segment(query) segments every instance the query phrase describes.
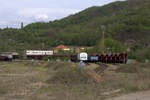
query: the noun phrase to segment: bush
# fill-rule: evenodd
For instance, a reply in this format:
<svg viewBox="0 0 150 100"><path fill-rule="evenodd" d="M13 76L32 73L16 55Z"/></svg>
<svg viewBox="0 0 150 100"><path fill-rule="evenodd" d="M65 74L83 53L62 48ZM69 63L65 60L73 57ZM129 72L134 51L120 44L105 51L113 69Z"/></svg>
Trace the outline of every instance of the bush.
<svg viewBox="0 0 150 100"><path fill-rule="evenodd" d="M84 72L82 68L74 67L65 67L62 69L58 70L54 76L46 82L51 83L65 84L69 85L74 84L85 84L89 82L89 78L88 77Z"/></svg>
<svg viewBox="0 0 150 100"><path fill-rule="evenodd" d="M128 54L128 58L131 59L136 59L136 53L134 52L129 52Z"/></svg>
<svg viewBox="0 0 150 100"><path fill-rule="evenodd" d="M129 73L137 73L142 71L142 70L139 66L135 65L134 66L124 65L126 66L122 66L117 69L116 72Z"/></svg>
<svg viewBox="0 0 150 100"><path fill-rule="evenodd" d="M55 71L63 69L67 66L73 66L73 63L65 62L56 62L58 63L54 62L50 62L47 64L46 65L45 67L50 69L48 70L54 70Z"/></svg>
<svg viewBox="0 0 150 100"><path fill-rule="evenodd" d="M149 59L150 61L150 48L144 48L146 49L142 49L138 51L137 52L136 57L137 61L143 62L147 59Z"/></svg>
<svg viewBox="0 0 150 100"><path fill-rule="evenodd" d="M105 50L104 48L105 53L111 53L109 52L114 53L122 52L126 51L126 47L120 42L116 40L114 40L111 38L105 38L104 42L104 46ZM103 44L101 40L96 46L98 47L94 49L99 49L99 51L102 51L102 48L99 47L102 47Z"/></svg>

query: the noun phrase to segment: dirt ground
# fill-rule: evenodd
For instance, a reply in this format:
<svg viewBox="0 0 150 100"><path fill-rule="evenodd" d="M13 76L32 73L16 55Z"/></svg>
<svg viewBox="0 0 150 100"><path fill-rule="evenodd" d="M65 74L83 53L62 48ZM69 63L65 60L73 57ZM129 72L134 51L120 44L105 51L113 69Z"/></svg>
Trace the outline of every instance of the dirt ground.
<svg viewBox="0 0 150 100"><path fill-rule="evenodd" d="M76 68L78 64L72 63L62 63L54 62L48 63L42 62L0 62L0 100L104 100L113 96L122 95L125 93L132 93L138 91L142 91L146 89L150 89L150 71L149 64L147 65L143 64L139 65L140 64L134 65L123 65L123 66L119 68L119 65L109 65L109 67L101 77L105 80L104 81L98 84L93 83L85 84L84 83L79 81L81 83L77 84L72 84L75 82L80 78L82 79L82 75L81 77L74 74L76 70L72 70L72 69ZM144 92L138 92L135 94L123 95L125 96L117 97L112 99L107 99L109 100L150 100L150 91L146 91ZM62 72L63 71L68 69L70 66L73 73L64 73L64 78L63 77L61 78L63 82L67 82L67 77L68 79L73 81L68 85L59 83L48 82L48 80L52 79L54 75L58 75L58 71ZM91 64L85 67L83 72L86 70L93 70L99 66L96 64ZM142 72L138 71L141 70L140 68L136 67L133 67L138 65L142 68ZM120 70L116 71L118 68ZM67 75L66 77L65 74Z"/></svg>
<svg viewBox="0 0 150 100"><path fill-rule="evenodd" d="M149 91L145 91L134 93L129 94L118 97L112 98L107 100L150 100L150 89Z"/></svg>
<svg viewBox="0 0 150 100"><path fill-rule="evenodd" d="M32 97L39 94L36 93L43 87L46 87L47 85L47 84L43 82L50 76L46 73L44 68L37 66L28 65L27 63L16 63L12 62L12 63L3 62L3 64L1 61L0 66L0 96L0 100L36 100ZM48 98L46 95L45 98Z"/></svg>

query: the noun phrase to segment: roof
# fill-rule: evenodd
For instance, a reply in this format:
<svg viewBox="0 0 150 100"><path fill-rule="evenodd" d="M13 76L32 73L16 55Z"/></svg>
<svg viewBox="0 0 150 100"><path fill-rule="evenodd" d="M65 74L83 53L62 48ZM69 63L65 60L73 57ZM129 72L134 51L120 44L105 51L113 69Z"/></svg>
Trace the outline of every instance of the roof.
<svg viewBox="0 0 150 100"><path fill-rule="evenodd" d="M60 45L55 48L57 49L65 49L69 47L62 45Z"/></svg>

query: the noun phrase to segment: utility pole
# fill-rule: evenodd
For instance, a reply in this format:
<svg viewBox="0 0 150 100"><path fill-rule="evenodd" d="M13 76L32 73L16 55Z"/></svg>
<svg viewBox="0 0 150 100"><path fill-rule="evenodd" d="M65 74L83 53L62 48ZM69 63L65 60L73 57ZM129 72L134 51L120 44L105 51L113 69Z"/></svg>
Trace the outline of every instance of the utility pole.
<svg viewBox="0 0 150 100"><path fill-rule="evenodd" d="M104 36L105 32L105 26L103 25L101 26L102 34L102 41L101 46L102 52L103 54L105 49L104 42L105 34Z"/></svg>
<svg viewBox="0 0 150 100"><path fill-rule="evenodd" d="M21 22L21 29L23 29L24 25L23 26L23 22Z"/></svg>

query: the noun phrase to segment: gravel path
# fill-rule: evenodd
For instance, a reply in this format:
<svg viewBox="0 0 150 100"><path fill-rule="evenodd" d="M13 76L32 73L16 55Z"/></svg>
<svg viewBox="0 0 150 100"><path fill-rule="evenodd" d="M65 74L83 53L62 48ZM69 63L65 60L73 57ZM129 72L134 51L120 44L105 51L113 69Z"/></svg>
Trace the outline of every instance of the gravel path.
<svg viewBox="0 0 150 100"><path fill-rule="evenodd" d="M146 91L134 93L125 95L122 96L109 99L107 100L150 100L150 90L148 91Z"/></svg>

